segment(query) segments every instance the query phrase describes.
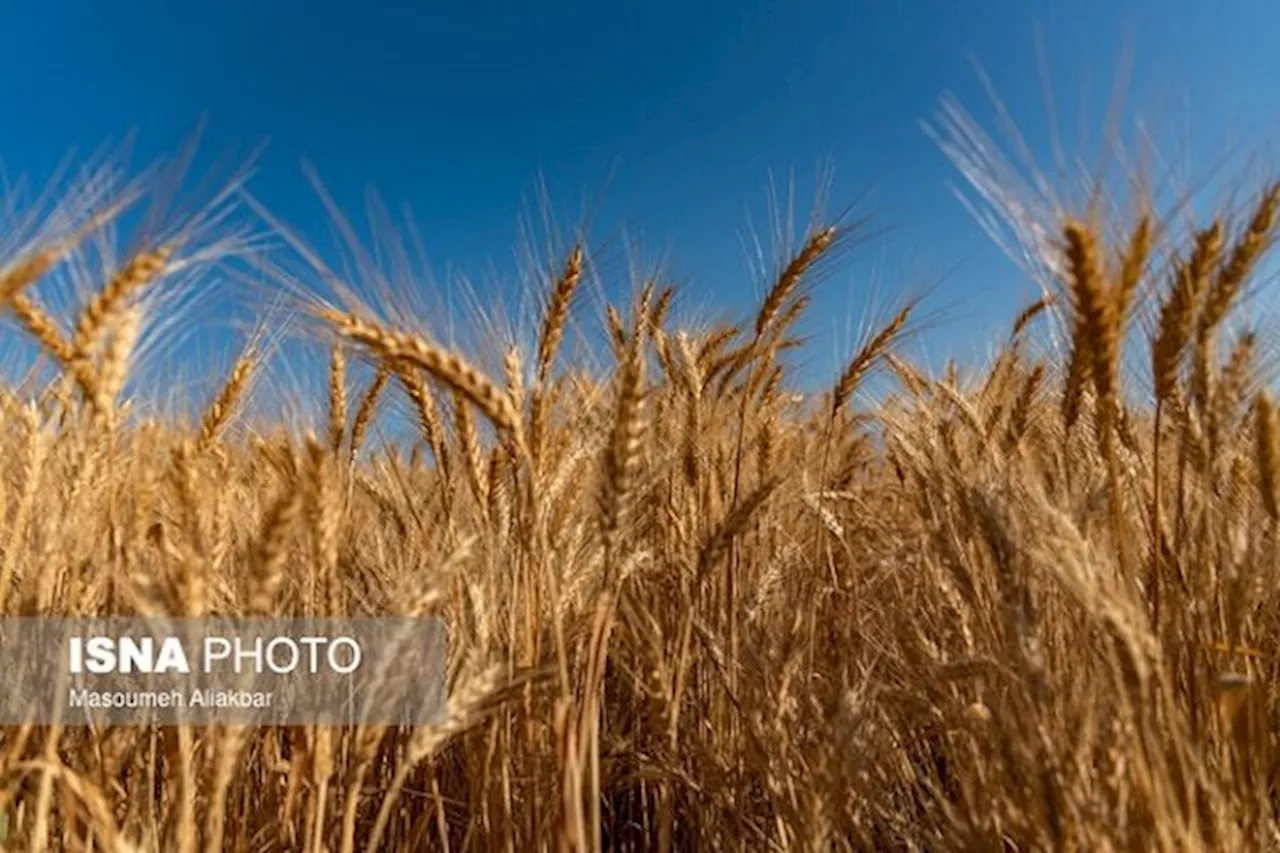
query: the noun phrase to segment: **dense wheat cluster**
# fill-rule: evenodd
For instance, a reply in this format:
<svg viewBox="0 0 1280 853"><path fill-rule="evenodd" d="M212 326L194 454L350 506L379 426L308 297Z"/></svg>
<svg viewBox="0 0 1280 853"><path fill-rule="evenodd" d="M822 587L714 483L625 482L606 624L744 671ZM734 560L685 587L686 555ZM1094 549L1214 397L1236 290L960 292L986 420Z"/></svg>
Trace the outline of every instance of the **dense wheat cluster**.
<svg viewBox="0 0 1280 853"><path fill-rule="evenodd" d="M255 338L196 421L142 417L122 393L149 297L200 256L199 228L179 228L117 257L97 236L114 214L67 207L0 261L0 306L55 370L5 391L0 459L0 606L5 614L439 614L451 633L448 715L436 728L16 728L0 733L0 784L8 849L126 851L629 850L1280 850L1277 529L1280 512L1280 426L1256 352L1261 340L1229 323L1273 241L1280 187L1258 187L1246 208L1186 227L1146 209L1117 226L1086 209L1059 217L1048 240L1051 293L1023 311L987 371L929 376L897 346L913 323L911 305L869 329L825 394L797 394L788 356L813 280L853 235L839 224L814 227L780 263L759 307L731 326L673 322L674 291L658 278L604 313L605 371L574 362L562 344L581 311L591 247L572 246L548 273L533 347L466 353L363 308L300 295L312 336L329 346L327 422L296 432L242 416L268 349ZM104 276L68 317L43 307L42 281L68 263ZM409 415L420 431L413 446L375 440L378 420ZM874 372L897 389L872 405L862 392Z"/></svg>

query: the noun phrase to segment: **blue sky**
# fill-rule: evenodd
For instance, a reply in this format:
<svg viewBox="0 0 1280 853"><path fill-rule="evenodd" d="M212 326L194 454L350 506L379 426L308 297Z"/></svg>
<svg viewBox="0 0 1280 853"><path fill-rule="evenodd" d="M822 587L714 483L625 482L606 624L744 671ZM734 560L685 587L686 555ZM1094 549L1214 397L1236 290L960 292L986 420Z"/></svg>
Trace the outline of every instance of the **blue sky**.
<svg viewBox="0 0 1280 853"><path fill-rule="evenodd" d="M1127 46L1135 59L1125 101L1161 141L1190 138L1192 164L1208 161L1229 137L1264 150L1280 101L1274 43L1280 31L1280 5L1265 0L1048 3L1029 0L832 0L609 3L352 3L225 0L206 4L52 2L14 4L6 12L0 59L0 156L10 174L26 173L39 182L72 147L84 153L136 129L136 162L173 150L207 112L202 151L210 157L270 143L251 188L272 211L318 244L328 240L325 212L299 169L307 157L341 206L358 211L366 186L376 187L392 206L411 205L435 270L464 271L483 291L512 270L518 218L533 211L538 179L545 180L561 225L574 226L589 199L593 238L607 244L625 229L685 284L685 305L747 310L759 287L746 268L742 239L749 221L763 227L769 176L793 173L803 191L824 163L835 164L833 208L858 198L890 234L856 253L841 273L823 282L810 325L824 369L848 343L862 307L878 292L882 303L903 286L930 286L936 306L930 348L979 349L1028 292L949 191L958 175L921 128L948 90L993 129L993 116L969 57L979 60L1038 151L1048 158L1044 92L1037 74L1034 28L1041 26L1058 111L1071 148L1076 116L1097 131Z"/></svg>

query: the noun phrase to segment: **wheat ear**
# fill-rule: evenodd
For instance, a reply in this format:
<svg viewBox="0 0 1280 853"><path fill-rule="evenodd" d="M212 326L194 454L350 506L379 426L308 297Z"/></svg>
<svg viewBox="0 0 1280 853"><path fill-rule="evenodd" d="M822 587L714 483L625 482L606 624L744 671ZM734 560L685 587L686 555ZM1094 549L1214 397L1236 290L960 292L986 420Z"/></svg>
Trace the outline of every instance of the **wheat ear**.
<svg viewBox="0 0 1280 853"><path fill-rule="evenodd" d="M537 354L537 378L539 386L546 382L564 334L573 298L581 279L583 255L581 245L576 245L570 255L563 271L552 290L540 331Z"/></svg>
<svg viewBox="0 0 1280 853"><path fill-rule="evenodd" d="M460 393L473 404L496 426L522 439L521 425L511 398L490 379L456 353L434 345L411 335L388 330L349 314L327 311L322 315L343 336L367 347L380 358L409 362L425 370L439 381Z"/></svg>

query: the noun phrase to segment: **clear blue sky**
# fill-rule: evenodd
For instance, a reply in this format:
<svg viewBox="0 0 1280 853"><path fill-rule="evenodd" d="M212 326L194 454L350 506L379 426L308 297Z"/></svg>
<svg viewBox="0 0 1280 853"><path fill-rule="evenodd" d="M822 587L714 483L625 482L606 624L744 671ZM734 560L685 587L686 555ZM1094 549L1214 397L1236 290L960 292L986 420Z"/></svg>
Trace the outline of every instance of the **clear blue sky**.
<svg viewBox="0 0 1280 853"><path fill-rule="evenodd" d="M991 112L968 57L977 57L1042 153L1044 104L1033 37L1041 24L1058 108L1068 129L1083 105L1086 122L1100 123L1127 44L1136 58L1126 102L1151 119L1157 138L1178 139L1194 114L1193 141L1212 146L1232 132L1263 142L1280 105L1276 40L1280 33L1280 5L1270 0L1048 3L1029 0L833 0L606 3L354 3L227 0L203 3L49 1L10 4L0 39L0 156L8 170L41 179L72 146L85 153L136 128L138 162L174 148L208 112L203 151L210 156L271 142L252 189L274 212L317 242L326 241L325 214L299 169L307 157L342 206L359 209L366 186L376 186L392 205L411 204L435 267L454 266L483 281L485 270L511 268L518 215L528 211L538 176L545 178L564 224L576 222L582 198L603 198L592 234L606 241L624 227L655 253L669 250L670 270L686 282L686 298L726 308L754 300L756 283L746 276L741 239L748 220L762 224L768 177L793 170L805 188L823 161L836 164L835 204L872 193L864 206L895 230L822 287L812 331L827 337L817 358L833 356L873 284L890 295L898 284L936 284L935 297L954 309L937 320L939 345L982 346L984 332L1017 308L1017 278L949 192L955 171L920 128L949 90L992 128Z"/></svg>

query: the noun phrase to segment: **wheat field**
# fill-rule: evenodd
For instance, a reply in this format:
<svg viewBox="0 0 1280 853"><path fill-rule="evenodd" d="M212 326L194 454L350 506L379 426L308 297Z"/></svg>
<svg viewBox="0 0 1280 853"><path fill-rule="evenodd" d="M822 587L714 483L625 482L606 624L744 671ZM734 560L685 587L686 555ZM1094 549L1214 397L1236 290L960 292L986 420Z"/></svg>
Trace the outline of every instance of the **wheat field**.
<svg viewBox="0 0 1280 853"><path fill-rule="evenodd" d="M1255 183L1238 204L1192 222L1139 203L1121 218L1090 204L1055 211L1042 240L1044 297L1022 310L987 368L933 374L901 354L917 305L907 301L869 327L825 392L800 387L791 359L814 280L858 238L860 225L820 222L803 234L736 325L672 320L677 293L660 278L643 281L583 336L600 342L596 359L564 346L569 329L592 325L583 303L592 247L570 244L548 269L530 346L468 352L362 303L281 281L297 326L330 356L310 426L250 415L272 347L257 335L194 417L137 408L129 368L163 292L222 249L203 220L152 231L128 249L106 236L123 208L86 190L0 248L0 301L8 334L38 348L44 369L5 388L0 411L0 604L6 616L131 614L438 615L450 628L447 716L433 728L9 727L0 732L0 810L5 849L124 851L632 850L1173 851L1280 849L1278 732L1280 423L1267 389L1266 332L1231 320L1262 279L1280 202L1280 184ZM96 283L62 311L44 296L49 278L71 269ZM410 441L381 440L378 423L409 427ZM892 384L888 394L864 393L871 380Z"/></svg>

